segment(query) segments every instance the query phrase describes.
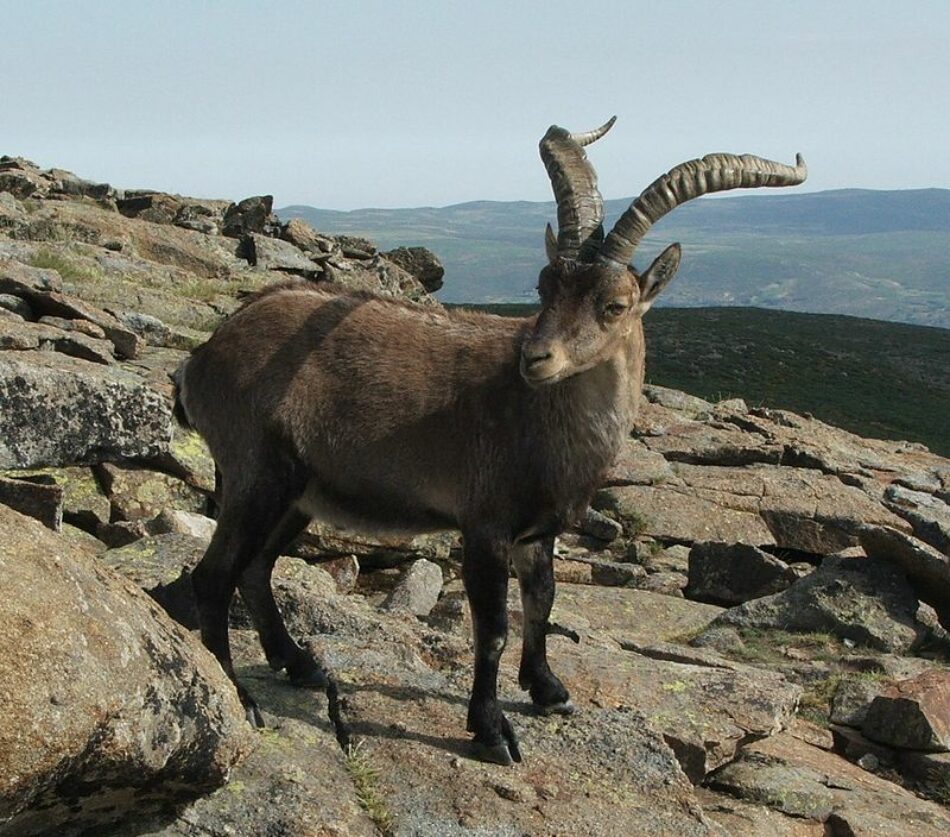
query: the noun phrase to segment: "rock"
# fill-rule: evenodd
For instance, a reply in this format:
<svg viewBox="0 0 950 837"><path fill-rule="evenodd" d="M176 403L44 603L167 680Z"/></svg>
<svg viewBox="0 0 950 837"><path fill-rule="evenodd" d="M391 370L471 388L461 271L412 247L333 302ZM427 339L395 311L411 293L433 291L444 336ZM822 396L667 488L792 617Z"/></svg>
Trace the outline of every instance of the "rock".
<svg viewBox="0 0 950 837"><path fill-rule="evenodd" d="M891 485L886 489L884 502L887 507L911 523L915 536L950 557L950 505L932 494L910 490L899 485Z"/></svg>
<svg viewBox="0 0 950 837"><path fill-rule="evenodd" d="M147 528L151 535L176 533L190 536L206 543L210 542L216 528L216 522L212 519L200 514L183 510L165 508L152 520L148 521Z"/></svg>
<svg viewBox="0 0 950 837"><path fill-rule="evenodd" d="M435 605L442 591L443 579L441 568L436 564L425 559L419 559L411 564L390 595L382 605L385 610L403 610L418 616L427 616Z"/></svg>
<svg viewBox="0 0 950 837"><path fill-rule="evenodd" d="M140 821L141 832L158 837L193 837L197 835L304 835L374 837L380 833L361 805L358 787L364 792L371 787L365 765L357 759L363 748L348 756L338 743L324 694L291 688L269 670L255 635L252 631L231 631L232 651L238 671L252 683L256 700L264 709L269 728L257 736L253 752L231 771L229 784L219 792L199 798L168 816Z"/></svg>
<svg viewBox="0 0 950 837"><path fill-rule="evenodd" d="M646 570L641 566L636 564L613 561L597 557L581 555L573 555L570 560L577 563L585 564L590 567L589 583L607 587L626 587L631 586L638 587L646 577Z"/></svg>
<svg viewBox="0 0 950 837"><path fill-rule="evenodd" d="M729 625L744 628L776 629L795 632L826 632L845 640L887 651L901 652L910 649L923 637L924 629L916 620L917 600L903 576L887 563L874 559L828 556L814 573L797 581L783 592L750 601L725 612L716 619L714 626Z"/></svg>
<svg viewBox="0 0 950 837"><path fill-rule="evenodd" d="M860 728L865 718L869 707L874 698L887 687L887 682L879 679L861 678L847 678L840 681L833 696L831 704L830 721L834 724Z"/></svg>
<svg viewBox="0 0 950 837"><path fill-rule="evenodd" d="M775 593L787 588L796 578L784 562L752 546L740 544L700 542L693 545L689 555L688 573L689 583L686 594L691 598L729 606Z"/></svg>
<svg viewBox="0 0 950 837"><path fill-rule="evenodd" d="M789 724L802 690L775 673L736 664L731 667L661 660L631 652L618 653L605 648L581 647L562 640L551 666L569 685L574 703L604 708L629 707L641 712L672 748L683 770L694 784L700 783L708 773L733 758L738 747L748 739L774 734Z"/></svg>
<svg viewBox="0 0 950 837"><path fill-rule="evenodd" d="M113 316L105 311L80 299L56 290L40 290L23 285L20 291L29 302L34 312L42 317L49 316L72 320L82 320L87 321L101 328L107 339L113 344L115 352L119 357L131 359L137 357L142 349L143 341L137 334L126 327ZM0 290L6 285L16 287L15 283L2 281L6 277L0 276Z"/></svg>
<svg viewBox="0 0 950 837"><path fill-rule="evenodd" d="M281 227L280 238L292 244L304 252L313 253L328 252L329 240L315 231L312 226L301 218L293 218Z"/></svg>
<svg viewBox="0 0 950 837"><path fill-rule="evenodd" d="M439 304L428 295L421 283L407 272L378 255L370 259L361 261L337 262L329 261L324 264L324 276L346 291L361 291L410 300L417 303L435 306Z"/></svg>
<svg viewBox="0 0 950 837"><path fill-rule="evenodd" d="M641 645L663 640L672 640L699 633L722 612L722 608L631 588L605 588L593 586L562 584L557 587L552 620L591 637L609 640L612 647L634 644Z"/></svg>
<svg viewBox="0 0 950 837"><path fill-rule="evenodd" d="M589 507L584 517L579 523L578 527L582 533L607 543L612 542L623 534L623 529L620 524L603 514Z"/></svg>
<svg viewBox="0 0 950 837"><path fill-rule="evenodd" d="M244 253L250 263L259 269L278 271L308 277L312 277L322 272L321 268L307 257L305 253L289 242L256 233L249 233L243 240Z"/></svg>
<svg viewBox="0 0 950 837"><path fill-rule="evenodd" d="M150 346L162 346L167 345L171 333L169 328L159 318L138 312L120 311L115 311L114 314L121 323L141 337Z"/></svg>
<svg viewBox="0 0 950 837"><path fill-rule="evenodd" d="M414 277L420 282L427 292L433 293L443 286L444 267L436 255L426 248L422 247L400 247L382 254L387 260L401 268Z"/></svg>
<svg viewBox="0 0 950 837"><path fill-rule="evenodd" d="M63 490L63 519L67 524L71 524L90 532L95 532L98 526L110 522L111 504L101 489L91 468L85 467L65 467L6 472L7 476L40 477L54 481Z"/></svg>
<svg viewBox="0 0 950 837"><path fill-rule="evenodd" d="M743 798L767 805L787 815L825 822L833 811L835 798L832 790L824 786L819 777L810 772L792 769L785 764L760 756L744 755L740 760L726 766L712 777L710 784L714 789L734 794Z"/></svg>
<svg viewBox="0 0 950 837"><path fill-rule="evenodd" d="M682 421L669 428L667 432L643 439L649 449L671 461L702 465L729 466L741 466L758 463L780 464L784 450L782 445L770 442L757 435L751 434L733 425L720 422L694 421Z"/></svg>
<svg viewBox="0 0 950 837"><path fill-rule="evenodd" d="M895 762L895 753L892 749L865 738L858 730L851 727L832 724L829 728L833 738L833 751L852 762L860 765L861 761L869 762L868 756L872 756L874 761L880 766L892 766Z"/></svg>
<svg viewBox="0 0 950 837"><path fill-rule="evenodd" d="M906 779L911 781L918 792L946 806L947 802L947 789L950 785L950 753L931 753L912 751L900 751L897 755L900 772Z"/></svg>
<svg viewBox="0 0 950 837"><path fill-rule="evenodd" d="M0 468L28 468L46 465L63 465L123 458L146 458L158 455L167 445L170 435L170 409L163 399L131 373L50 352L26 351L0 353L0 403L5 404L0 419Z"/></svg>
<svg viewBox="0 0 950 837"><path fill-rule="evenodd" d="M686 575L678 572L657 572L649 574L636 584L639 589L672 596L682 597L689 580Z"/></svg>
<svg viewBox="0 0 950 837"><path fill-rule="evenodd" d="M622 524L627 535L647 535L665 541L693 542L698 541L716 541L745 543L762 547L776 544L773 535L757 512L734 509L719 504L713 499L707 499L692 491L668 488L664 485L649 487L629 485L601 490L595 497L594 508L610 511Z"/></svg>
<svg viewBox="0 0 950 837"><path fill-rule="evenodd" d="M206 443L196 431L184 428L176 422L173 427L172 437L167 452L156 460L156 464L167 472L176 475L193 487L211 495L215 490L215 464Z"/></svg>
<svg viewBox="0 0 950 837"><path fill-rule="evenodd" d="M669 463L661 454L651 451L643 441L633 439L628 441L622 448L618 457L609 470L604 481L604 486L682 484L681 480L675 475Z"/></svg>
<svg viewBox="0 0 950 837"><path fill-rule="evenodd" d="M827 834L888 834L941 835L950 830L950 817L941 806L919 799L899 786L853 765L839 756L797 740L787 732L747 745L737 761L724 767L709 779L710 786L751 801L759 801L773 808L827 824Z"/></svg>
<svg viewBox="0 0 950 837"><path fill-rule="evenodd" d="M890 528L875 526L861 528L859 535L862 547L869 556L878 560L890 562L904 572L918 597L934 607L941 625L950 631L950 556L941 553L911 536Z"/></svg>
<svg viewBox="0 0 950 837"><path fill-rule="evenodd" d="M691 547L683 545L673 545L648 556L646 563L650 572L673 572L681 574L685 577L688 573L688 564Z"/></svg>
<svg viewBox="0 0 950 837"><path fill-rule="evenodd" d="M99 326L87 320L81 319L69 319L46 315L39 319L40 323L53 326L64 331L76 331L99 340L105 339L106 335L104 330ZM108 354L112 354L111 348Z"/></svg>
<svg viewBox="0 0 950 837"><path fill-rule="evenodd" d="M34 518L53 531L60 531L63 523L63 490L50 478L45 479L41 476L25 476L12 479L0 476L0 503L7 506L24 515Z"/></svg>
<svg viewBox="0 0 950 837"><path fill-rule="evenodd" d="M933 669L908 680L898 681L874 698L861 725L862 734L873 740L896 748L940 752L950 751L950 672L945 669Z"/></svg>
<svg viewBox="0 0 950 837"><path fill-rule="evenodd" d="M0 295L0 307L6 310L14 313L26 320L34 320L34 312L28 303L22 297L4 293Z"/></svg>
<svg viewBox="0 0 950 837"><path fill-rule="evenodd" d="M237 204L231 204L224 213L221 232L225 236L238 238L249 233L259 233L270 234L276 232L279 228L279 222L272 212L273 204L273 197L268 195L245 198Z"/></svg>
<svg viewBox="0 0 950 837"><path fill-rule="evenodd" d="M189 572L203 556L208 543L191 535L179 533L142 535L130 543L111 548L99 557L103 564L131 581L158 602L169 616L186 628L195 629L199 624Z"/></svg>
<svg viewBox="0 0 950 837"><path fill-rule="evenodd" d="M114 520L129 521L151 519L164 510L173 508L196 513L204 510L207 501L205 495L178 479L163 473L129 465L106 462L96 466L96 474L112 505Z"/></svg>
<svg viewBox="0 0 950 837"><path fill-rule="evenodd" d="M709 412L712 408L712 404L700 398L686 394L680 391L652 384L646 384L643 388L643 395L649 401L679 412L690 414L701 414Z"/></svg>
<svg viewBox="0 0 950 837"><path fill-rule="evenodd" d="M198 642L171 622L152 601L77 548L34 521L0 505L0 566L5 592L0 601L0 681L5 696L0 731L0 831L5 834L58 834L101 833L107 825L185 800L224 783L232 766L249 750L248 727L235 691L215 660Z"/></svg>
<svg viewBox="0 0 950 837"><path fill-rule="evenodd" d="M43 351L55 351L92 362L108 365L114 363L114 352L112 344L107 341L93 338L81 333L68 331L52 326L47 322L39 323L2 319L0 323L0 349L9 349L20 351L35 349Z"/></svg>

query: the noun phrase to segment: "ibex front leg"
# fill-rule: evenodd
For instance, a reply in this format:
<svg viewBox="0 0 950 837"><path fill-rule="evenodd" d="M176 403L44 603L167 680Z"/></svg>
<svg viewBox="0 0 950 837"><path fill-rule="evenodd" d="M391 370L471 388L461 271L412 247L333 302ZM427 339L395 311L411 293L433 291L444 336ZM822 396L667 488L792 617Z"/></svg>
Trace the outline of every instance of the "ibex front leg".
<svg viewBox="0 0 950 837"><path fill-rule="evenodd" d="M519 676L521 688L528 690L534 705L544 714L568 714L574 711L568 692L558 677L551 672L546 655L546 638L555 591L553 564L554 537L533 543L519 545L513 548L512 561L520 584L523 613L523 642Z"/></svg>
<svg viewBox="0 0 950 837"><path fill-rule="evenodd" d="M472 613L475 645L474 680L468 713L468 730L474 733L473 751L478 759L506 765L522 760L518 744L510 723L499 707L497 696L497 679L500 658L506 644L507 627L508 544L502 540L466 532L464 536L463 577Z"/></svg>

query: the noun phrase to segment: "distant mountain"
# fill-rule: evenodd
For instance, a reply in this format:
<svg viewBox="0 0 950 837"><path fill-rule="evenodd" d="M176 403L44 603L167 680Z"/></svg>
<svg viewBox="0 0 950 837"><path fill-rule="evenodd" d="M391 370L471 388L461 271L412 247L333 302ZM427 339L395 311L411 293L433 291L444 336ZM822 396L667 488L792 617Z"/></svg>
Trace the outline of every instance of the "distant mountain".
<svg viewBox="0 0 950 837"><path fill-rule="evenodd" d="M656 225L642 246L636 262L642 269L662 246L676 239L684 244L684 259L680 274L661 299L666 306L753 306L796 311L843 314L950 328L950 189L890 191L839 190L805 194L773 194L699 199L679 208ZM277 211L284 220L299 216L327 233L364 234L384 247L418 244L434 250L446 266L445 285L439 296L449 302L515 302L532 300L538 270L543 265L543 225L555 219L554 202L500 202L478 201L440 208L370 209L343 212L293 205ZM605 201L608 225L629 205L631 199Z"/></svg>

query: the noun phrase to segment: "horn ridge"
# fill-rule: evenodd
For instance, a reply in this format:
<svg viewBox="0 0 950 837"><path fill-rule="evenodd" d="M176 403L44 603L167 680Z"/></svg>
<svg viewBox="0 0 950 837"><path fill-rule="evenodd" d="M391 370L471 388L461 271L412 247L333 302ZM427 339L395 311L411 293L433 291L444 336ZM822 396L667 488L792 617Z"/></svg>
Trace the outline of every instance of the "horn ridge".
<svg viewBox="0 0 950 837"><path fill-rule="evenodd" d="M615 116L599 127L589 132L572 133L557 125L551 125L540 142L539 150L550 180L557 204L558 225L557 244L557 256L575 258L591 234L601 225L603 218L603 199L597 187L596 174L583 149L605 135L616 121Z"/></svg>
<svg viewBox="0 0 950 837"><path fill-rule="evenodd" d="M807 179L807 167L801 154L797 154L795 166L791 166L749 154L737 155L726 153L715 153L679 164L649 185L624 213L607 236L599 254L601 260L624 264L630 263L634 251L651 227L662 217L681 204L705 194L741 188L777 187L798 185Z"/></svg>

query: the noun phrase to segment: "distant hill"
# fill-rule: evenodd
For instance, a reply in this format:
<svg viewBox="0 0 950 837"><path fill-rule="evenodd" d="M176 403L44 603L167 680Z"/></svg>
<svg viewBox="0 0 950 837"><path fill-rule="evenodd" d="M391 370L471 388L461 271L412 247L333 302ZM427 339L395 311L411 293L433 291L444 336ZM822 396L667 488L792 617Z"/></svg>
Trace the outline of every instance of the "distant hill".
<svg viewBox="0 0 950 837"><path fill-rule="evenodd" d="M934 453L950 456L950 330L831 315L818 315L732 307L700 309L653 309L644 319L648 347L647 382L684 390L713 401L742 396L748 403L809 413L822 420L864 436L924 442ZM536 311L536 306L520 305L473 306L502 315L523 316Z"/></svg>
<svg viewBox="0 0 950 837"><path fill-rule="evenodd" d="M641 269L662 246L676 239L683 242L685 257L680 274L661 300L668 306L750 306L797 311L843 314L950 328L950 189L892 191L840 190L806 194L765 194L701 199L682 206L655 226L637 257ZM284 220L299 216L327 233L365 234L385 248L419 243L435 251L446 265L446 281L440 297L447 302L515 302L532 300L538 271L543 262L543 226L556 215L553 202L494 202L483 201L438 208L370 209L342 212L293 205L277 211ZM629 205L630 198L605 202L608 225Z"/></svg>

